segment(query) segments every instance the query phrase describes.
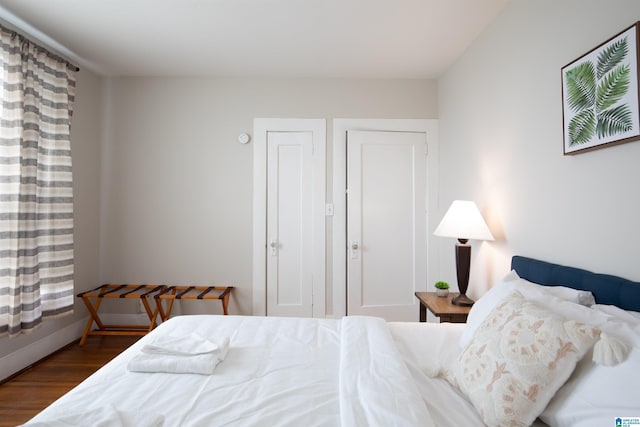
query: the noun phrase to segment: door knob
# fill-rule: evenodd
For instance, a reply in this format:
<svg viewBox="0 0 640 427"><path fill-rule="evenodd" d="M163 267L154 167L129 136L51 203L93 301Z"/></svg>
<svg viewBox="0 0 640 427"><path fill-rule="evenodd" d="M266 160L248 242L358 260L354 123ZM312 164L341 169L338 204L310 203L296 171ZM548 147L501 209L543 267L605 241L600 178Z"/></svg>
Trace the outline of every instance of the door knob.
<svg viewBox="0 0 640 427"><path fill-rule="evenodd" d="M276 240L271 240L269 245L270 247L270 254L273 256L277 255L277 252L278 244Z"/></svg>
<svg viewBox="0 0 640 427"><path fill-rule="evenodd" d="M357 241L352 241L351 244L351 258L354 259L358 259L358 253L359 245Z"/></svg>

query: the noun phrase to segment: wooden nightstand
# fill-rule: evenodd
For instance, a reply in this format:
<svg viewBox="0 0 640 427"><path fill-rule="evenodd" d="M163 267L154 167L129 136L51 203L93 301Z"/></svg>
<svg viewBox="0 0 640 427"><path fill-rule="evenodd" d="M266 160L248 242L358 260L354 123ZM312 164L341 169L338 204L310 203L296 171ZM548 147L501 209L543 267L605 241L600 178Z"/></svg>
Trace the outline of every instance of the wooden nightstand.
<svg viewBox="0 0 640 427"><path fill-rule="evenodd" d="M459 323L465 323L471 307L469 306L458 306L451 303L451 299L457 295L457 293L450 293L448 297L438 297L435 292L415 292L415 295L420 302L420 322L426 322L426 311L427 309L435 315L440 318L440 322Z"/></svg>

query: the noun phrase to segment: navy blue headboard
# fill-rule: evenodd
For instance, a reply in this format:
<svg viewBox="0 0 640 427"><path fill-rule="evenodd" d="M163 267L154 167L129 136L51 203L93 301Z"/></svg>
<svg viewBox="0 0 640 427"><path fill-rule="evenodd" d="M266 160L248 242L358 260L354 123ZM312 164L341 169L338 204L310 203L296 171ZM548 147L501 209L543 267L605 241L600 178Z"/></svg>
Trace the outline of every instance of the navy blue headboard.
<svg viewBox="0 0 640 427"><path fill-rule="evenodd" d="M618 277L604 274L598 274L582 269L555 264L515 255L512 259L511 268L516 271L519 276L531 282L546 285L560 285L582 290L587 290L592 292L597 303L602 304L614 305L626 310L640 311L640 282L635 282Z"/></svg>

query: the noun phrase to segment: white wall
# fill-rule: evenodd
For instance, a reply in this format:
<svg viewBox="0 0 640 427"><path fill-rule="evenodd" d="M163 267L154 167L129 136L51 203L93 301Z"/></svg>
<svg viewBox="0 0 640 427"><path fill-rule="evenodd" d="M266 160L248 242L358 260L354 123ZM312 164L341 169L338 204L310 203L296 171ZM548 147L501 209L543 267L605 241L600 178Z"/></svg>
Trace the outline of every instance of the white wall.
<svg viewBox="0 0 640 427"><path fill-rule="evenodd" d="M74 173L75 265L75 292L79 293L106 282L158 282L191 284L228 283L238 286L229 310L235 314L251 314L251 297L253 146L238 144L237 137L240 132L251 132L254 117L434 118L437 113L437 84L430 80L308 80L179 78L102 78L82 69L79 75L71 138ZM81 336L88 313L81 301L76 298L74 315L46 322L33 333L13 338L0 338L0 380ZM101 312L135 313L135 302L117 303L107 300L101 305ZM196 306L176 307L176 312L222 312L219 304L204 306L195 302ZM329 201L331 185L327 182ZM330 143L327 156L331 160Z"/></svg>
<svg viewBox="0 0 640 427"><path fill-rule="evenodd" d="M184 284L231 284L238 287L231 298L230 312L234 314L250 314L252 310L252 238L253 144L241 145L236 140L241 132L252 132L254 117L327 118L329 126L332 118L435 118L437 114L437 83L432 80L247 79L221 78L112 78L105 81L106 105L106 133L102 156L100 281ZM204 306L201 302L185 302L185 312L222 312L218 303ZM118 312L123 306L116 307L106 300L104 310ZM331 141L328 141L327 160L332 158ZM327 182L327 189L330 194L332 182Z"/></svg>
<svg viewBox="0 0 640 427"><path fill-rule="evenodd" d="M471 199L477 202L496 238L497 242L475 242L469 294L477 296L508 271L511 255L519 254L640 280L638 265L640 233L638 214L640 210L640 166L640 141L573 156L563 156L561 92L561 68L634 23L640 16L640 2L633 0L514 0L495 21L439 81L440 155L440 206L442 215L453 199ZM453 239L438 239L442 277L455 282Z"/></svg>

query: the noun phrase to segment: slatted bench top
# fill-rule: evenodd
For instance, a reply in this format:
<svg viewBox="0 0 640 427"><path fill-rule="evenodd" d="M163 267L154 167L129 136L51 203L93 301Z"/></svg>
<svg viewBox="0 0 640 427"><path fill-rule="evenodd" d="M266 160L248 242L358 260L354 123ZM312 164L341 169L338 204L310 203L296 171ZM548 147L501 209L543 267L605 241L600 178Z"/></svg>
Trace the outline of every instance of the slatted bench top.
<svg viewBox="0 0 640 427"><path fill-rule="evenodd" d="M141 284L104 284L97 288L77 294L77 297L88 298L145 298L166 289L167 285Z"/></svg>
<svg viewBox="0 0 640 427"><path fill-rule="evenodd" d="M174 300L221 300L224 315L228 315L228 305L231 292L234 288L233 286L169 286L169 287L154 295L156 302L156 306L162 320L163 321L167 320L170 316ZM169 300L165 309L162 304L162 300Z"/></svg>
<svg viewBox="0 0 640 427"><path fill-rule="evenodd" d="M234 287L232 286L170 286L155 295L154 298L167 299L223 299L231 292Z"/></svg>

